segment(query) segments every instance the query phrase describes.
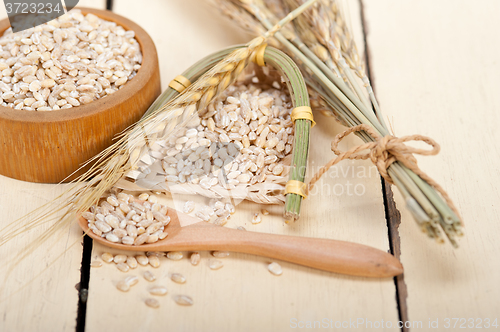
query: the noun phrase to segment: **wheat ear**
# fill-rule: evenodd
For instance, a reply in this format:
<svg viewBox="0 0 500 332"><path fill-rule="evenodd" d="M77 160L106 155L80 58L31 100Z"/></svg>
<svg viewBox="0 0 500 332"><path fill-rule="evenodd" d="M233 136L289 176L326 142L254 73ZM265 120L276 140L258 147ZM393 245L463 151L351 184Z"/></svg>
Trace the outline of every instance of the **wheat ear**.
<svg viewBox="0 0 500 332"><path fill-rule="evenodd" d="M215 97L233 83L238 76L246 67L253 52L287 24L313 4L317 0L308 0L289 14L270 29L265 34L254 39L248 43L246 47L235 50L200 78L175 99L140 121L118 142L109 149L115 152L101 168L97 168L98 183L94 186L86 186L75 201L75 212L85 211L92 205L98 202L99 198L116 182L131 170L136 169L139 161L149 149L147 137L152 134L166 140L174 131L176 127L186 125L198 112L202 112Z"/></svg>
<svg viewBox="0 0 500 332"><path fill-rule="evenodd" d="M74 221L77 214L87 210L98 202L102 195L127 173L137 168L137 164L148 148L148 136L153 135L164 138L172 134L177 126L182 126L195 116L198 111L203 111L213 98L229 86L244 69L255 49L264 43L284 26L313 4L317 0L308 0L280 21L263 35L252 40L245 47L235 50L211 69L175 99L163 106L149 111L140 121L122 133L115 143L90 160L84 165L93 164L89 170L73 182L71 188L66 191L54 200L46 204L29 214L11 223L0 231L0 246L23 232L54 220L56 221L20 254L22 259L48 239L57 229L61 229ZM63 213L63 217L58 217L59 213Z"/></svg>

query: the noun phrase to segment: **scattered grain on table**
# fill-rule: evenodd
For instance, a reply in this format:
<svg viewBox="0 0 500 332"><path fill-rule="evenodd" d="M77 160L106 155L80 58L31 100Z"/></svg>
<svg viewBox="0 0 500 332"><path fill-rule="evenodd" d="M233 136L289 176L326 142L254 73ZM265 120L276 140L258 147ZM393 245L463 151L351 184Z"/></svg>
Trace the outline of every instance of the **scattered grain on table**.
<svg viewBox="0 0 500 332"><path fill-rule="evenodd" d="M106 252L101 255L101 258L104 262L109 263L113 262L114 256L110 253Z"/></svg>
<svg viewBox="0 0 500 332"><path fill-rule="evenodd" d="M150 271L148 270L143 273L143 275L144 279L150 282L152 282L156 280L156 276Z"/></svg>
<svg viewBox="0 0 500 332"><path fill-rule="evenodd" d="M282 268L278 263L274 262L273 262L269 264L267 268L268 268L269 272L273 274L274 275L279 276L283 273Z"/></svg>
<svg viewBox="0 0 500 332"><path fill-rule="evenodd" d="M213 270L217 270L223 267L223 262L219 260L215 259L209 259L209 265L208 263L209 268Z"/></svg>
<svg viewBox="0 0 500 332"><path fill-rule="evenodd" d="M179 305L186 306L190 306L194 304L194 302L192 298L186 295L178 295L174 296L174 301Z"/></svg>
<svg viewBox="0 0 500 332"><path fill-rule="evenodd" d="M90 265L93 268L97 268L102 266L102 262L100 261L92 261Z"/></svg>
<svg viewBox="0 0 500 332"><path fill-rule="evenodd" d="M195 266L198 265L201 259L201 257L199 253L197 252L195 252L191 254L190 259L191 264Z"/></svg>
<svg viewBox="0 0 500 332"><path fill-rule="evenodd" d="M224 258L229 256L230 254L229 252L225 251L213 251L212 254L214 257L219 258Z"/></svg>
<svg viewBox="0 0 500 332"><path fill-rule="evenodd" d="M156 285L149 288L149 290L148 290L151 295L159 296L163 296L167 294L168 292L167 288L163 286Z"/></svg>
<svg viewBox="0 0 500 332"><path fill-rule="evenodd" d="M186 281L186 279L182 274L178 273L172 273L170 278L171 278L172 281L179 284L184 284Z"/></svg>
<svg viewBox="0 0 500 332"><path fill-rule="evenodd" d="M167 258L169 258L171 260L176 260L174 261L181 260L183 257L183 253L181 252L174 251L172 252L168 252L167 254Z"/></svg>
<svg viewBox="0 0 500 332"><path fill-rule="evenodd" d="M145 304L149 307L154 308L159 308L160 306L160 304L158 300L151 298L149 298L145 300Z"/></svg>

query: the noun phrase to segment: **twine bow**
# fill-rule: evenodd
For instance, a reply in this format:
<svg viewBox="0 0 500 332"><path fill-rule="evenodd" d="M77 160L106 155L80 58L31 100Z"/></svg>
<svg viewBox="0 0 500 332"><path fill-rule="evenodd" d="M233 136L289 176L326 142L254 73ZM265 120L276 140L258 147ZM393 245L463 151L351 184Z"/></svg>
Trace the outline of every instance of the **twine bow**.
<svg viewBox="0 0 500 332"><path fill-rule="evenodd" d="M435 155L439 153L440 148L437 142L428 137L420 135L412 135L399 138L389 135L382 137L370 126L365 124L361 124L347 129L336 136L332 143L331 149L337 157L331 160L316 173L307 185L306 194L309 194L317 181L333 166L341 161L346 159L355 160L363 160L370 159L376 166L382 177L390 183L394 184L387 170L392 163L398 161L416 174L439 192L458 217L458 211L455 207L451 199L442 187L419 168L416 159L412 154L429 155ZM344 152L338 149L339 144L348 134L364 131L374 139L374 142L365 143L354 147ZM429 150L415 148L405 145L407 141L422 141L433 148Z"/></svg>

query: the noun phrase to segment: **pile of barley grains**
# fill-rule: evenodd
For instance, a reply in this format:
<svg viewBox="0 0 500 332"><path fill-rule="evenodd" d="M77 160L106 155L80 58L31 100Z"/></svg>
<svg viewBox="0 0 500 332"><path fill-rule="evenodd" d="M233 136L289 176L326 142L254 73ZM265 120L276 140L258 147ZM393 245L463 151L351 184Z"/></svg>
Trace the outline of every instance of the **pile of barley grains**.
<svg viewBox="0 0 500 332"><path fill-rule="evenodd" d="M168 139L152 142L149 154L153 160L161 163L161 172L146 161L141 161L137 169L126 175L131 179L139 182L146 173L148 178L157 181L166 181L173 191L179 185L179 193L190 193L219 198L223 190L244 190L250 186L272 181L282 182L282 178L287 176L288 169L287 165L291 159L294 128L290 116L292 105L290 98L286 92L272 88L264 91L255 85L236 84L229 87L207 107L206 112L176 131ZM190 211L192 207L187 205L186 210ZM206 219L200 214L201 219Z"/></svg>
<svg viewBox="0 0 500 332"><path fill-rule="evenodd" d="M10 27L0 38L0 105L20 110L37 111L48 111L71 108L97 100L115 92L135 76L142 64L142 55L134 31L126 31L115 23L103 20L92 14L83 15L79 10L74 9L60 17L42 25L16 33Z"/></svg>
<svg viewBox="0 0 500 332"><path fill-rule="evenodd" d="M132 195L121 192L116 194L109 194L102 199L98 206L92 206L90 210L81 214L88 222L88 227L94 233L102 237L111 242L132 245L140 245L146 243L154 243L169 236L165 229L171 219L167 215L168 207L158 203L156 196L150 196L145 193L136 198Z"/></svg>
<svg viewBox="0 0 500 332"><path fill-rule="evenodd" d="M290 115L292 105L288 96L285 92L275 89L263 91L254 85L232 85L222 93L222 95L209 105L207 111L193 127L180 129L166 142L160 152L165 154L163 165L168 182L200 184L206 190L218 184L228 189L233 189L240 184L252 184L264 182L267 176L272 175L279 176L284 171L280 161L291 153L293 138L293 124ZM221 181L220 168L224 167L228 182Z"/></svg>

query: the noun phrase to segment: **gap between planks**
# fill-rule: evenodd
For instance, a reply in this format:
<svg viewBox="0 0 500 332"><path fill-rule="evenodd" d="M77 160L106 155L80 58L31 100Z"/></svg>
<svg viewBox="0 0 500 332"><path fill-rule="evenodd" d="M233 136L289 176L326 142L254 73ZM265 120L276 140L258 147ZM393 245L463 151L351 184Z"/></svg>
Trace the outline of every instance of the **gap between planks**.
<svg viewBox="0 0 500 332"><path fill-rule="evenodd" d="M112 11L113 9L113 0L106 0L106 9Z"/></svg>
<svg viewBox="0 0 500 332"><path fill-rule="evenodd" d="M93 241L89 236L84 235L82 240L83 242L82 251L83 249L82 257L81 270L80 268L81 274L80 282L78 285L79 296L77 316L76 323L76 332L85 332L86 313L90 276L92 248L93 248Z"/></svg>
<svg viewBox="0 0 500 332"><path fill-rule="evenodd" d="M385 214L388 228L388 236L390 249L390 253L400 260L401 254L401 245L399 233L399 226L401 222L401 215L395 203L391 186L386 180L381 177L382 187L382 193L384 201ZM407 302L406 300L408 293L403 274L393 278L396 290L396 298L398 309L399 320L403 322L409 321ZM367 40L367 24L364 9L364 0L359 0L361 22L362 26L364 49L364 54L367 74L372 86L375 96L376 94L376 88L374 85L374 78L370 66L370 55L369 46ZM410 329L404 326L400 329L404 332L408 332Z"/></svg>

